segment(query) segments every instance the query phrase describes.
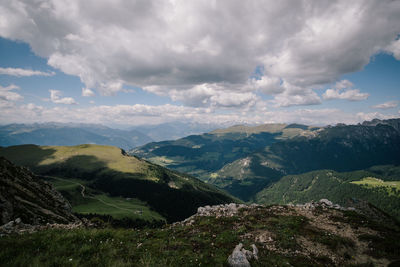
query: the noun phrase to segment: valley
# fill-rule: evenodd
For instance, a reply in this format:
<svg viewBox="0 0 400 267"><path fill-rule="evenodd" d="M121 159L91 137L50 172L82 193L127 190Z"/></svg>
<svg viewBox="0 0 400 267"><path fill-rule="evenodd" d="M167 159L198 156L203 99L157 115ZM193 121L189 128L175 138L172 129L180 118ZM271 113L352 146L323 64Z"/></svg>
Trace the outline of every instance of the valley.
<svg viewBox="0 0 400 267"><path fill-rule="evenodd" d="M376 165L400 164L400 145L399 118L390 120L375 120L356 125L342 125L323 127L312 127L296 124L287 125L283 124L273 124L257 126L236 126L197 136L191 136L174 141L168 141L148 144L132 150L131 154L140 156L169 168L187 172L210 184L214 185L245 201L260 201L257 195L279 181L285 176L291 174L301 174L313 171L329 169L340 172L344 172L368 169ZM267 203L285 203L281 195L279 199L275 198ZM350 192L345 197L353 197ZM328 189L321 188L322 193ZM381 196L386 199L386 194ZM313 200L309 198L303 200Z"/></svg>
<svg viewBox="0 0 400 267"><path fill-rule="evenodd" d="M109 215L116 219L122 219L126 218L133 219L139 219L147 221L163 221L166 219L154 211L150 210L148 205L144 202L134 198L111 197L105 194L96 194L94 190L86 187L86 181L77 179L64 179L52 176L42 176L42 178L51 183L57 191L61 192L62 195L66 196L72 205L72 211L81 214L92 214ZM76 193L80 190L80 194Z"/></svg>
<svg viewBox="0 0 400 267"><path fill-rule="evenodd" d="M254 250L247 261L252 266L300 266L385 266L398 263L399 248L395 243L399 237L400 203L400 147L399 120L375 121L355 125L341 125L325 127L313 127L296 124L277 124L254 126L237 126L171 141L153 142L127 152L119 147L89 144L73 146L54 146L20 145L0 148L0 157L5 157L19 167L5 163L9 168L24 172L33 171L28 175L51 186L61 202L67 203L63 209L48 206L49 212L63 212L69 219L68 224L56 224L56 220L41 216L32 226L24 213L16 213L3 221L14 219L0 227L0 260L5 263L59 265L178 266L196 266L200 263L210 266L224 265L233 256L235 247L244 247L243 252ZM30 248L36 243L45 252L37 254ZM18 198L18 192L6 196ZM23 248L24 253L19 253L15 247Z"/></svg>
<svg viewBox="0 0 400 267"><path fill-rule="evenodd" d="M0 156L5 156L17 165L28 167L37 174L47 177L58 177L49 180L54 184L71 204L75 210L84 214L93 212L100 208L104 215L112 215L116 218L126 217L139 220L174 221L185 218L194 213L199 205L214 204L230 202L236 200L227 194L188 175L169 170L138 158L129 156L122 150L116 147L95 145L63 146L47 146L23 145L0 148ZM85 186L85 197L82 196L82 185ZM116 206L120 208L111 208L110 205Z"/></svg>

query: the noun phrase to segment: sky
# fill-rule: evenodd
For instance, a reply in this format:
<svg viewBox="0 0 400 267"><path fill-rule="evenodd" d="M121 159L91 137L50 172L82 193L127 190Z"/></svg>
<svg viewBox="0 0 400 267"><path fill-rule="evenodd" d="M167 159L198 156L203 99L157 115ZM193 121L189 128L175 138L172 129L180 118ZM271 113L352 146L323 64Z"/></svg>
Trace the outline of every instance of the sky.
<svg viewBox="0 0 400 267"><path fill-rule="evenodd" d="M178 0L107 0L0 0L0 124L46 122L71 122L129 126L179 121L217 124L302 123L310 125L323 125L341 123L357 123L375 118L384 119L400 117L400 1L381 0L325 1L267 0L263 1L209 0L182 1Z"/></svg>

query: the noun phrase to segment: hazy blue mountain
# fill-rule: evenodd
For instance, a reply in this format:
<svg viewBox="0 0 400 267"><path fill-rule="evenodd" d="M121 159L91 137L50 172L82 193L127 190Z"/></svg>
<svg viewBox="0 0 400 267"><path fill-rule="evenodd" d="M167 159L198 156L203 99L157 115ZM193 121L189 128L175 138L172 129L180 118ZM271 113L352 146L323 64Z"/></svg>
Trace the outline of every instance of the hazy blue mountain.
<svg viewBox="0 0 400 267"><path fill-rule="evenodd" d="M220 127L220 125L212 124L191 123L177 122L173 122L169 123L165 123L156 125L145 125L133 127L130 129L139 131L145 134L155 141L173 140L181 138L187 136L191 135L200 134L212 131Z"/></svg>
<svg viewBox="0 0 400 267"><path fill-rule="evenodd" d="M12 124L0 126L0 146L7 146L25 144L50 145L67 145L92 144L113 145L127 150L152 141L153 140L141 132L134 130L127 130L113 129L102 125L90 124L82 124L46 123L40 124L37 123L33 124Z"/></svg>

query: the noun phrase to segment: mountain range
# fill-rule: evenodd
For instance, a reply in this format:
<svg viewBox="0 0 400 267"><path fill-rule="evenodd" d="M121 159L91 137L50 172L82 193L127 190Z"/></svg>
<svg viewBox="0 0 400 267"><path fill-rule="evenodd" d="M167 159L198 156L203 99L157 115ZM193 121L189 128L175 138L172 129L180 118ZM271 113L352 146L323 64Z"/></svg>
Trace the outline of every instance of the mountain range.
<svg viewBox="0 0 400 267"><path fill-rule="evenodd" d="M154 142L126 151L120 147L92 144L85 144L70 146L42 146L30 144L0 147L0 194L1 222L6 224L0 226L0 261L7 265L52 265L196 266L200 263L212 266L231 264L239 255L251 266L397 266L399 261L400 178L400 119L375 120L356 125L343 125L318 127L296 124L239 125L169 141ZM70 128L98 128L97 134L110 137L110 129L97 126L72 125L68 127L51 125L67 133ZM16 125L13 134L22 138Z"/></svg>
<svg viewBox="0 0 400 267"><path fill-rule="evenodd" d="M48 145L57 145L61 146L87 144L112 145L128 150L153 141L158 141L178 139L191 134L197 134L207 132L218 128L213 124L187 123L181 122L173 122L154 125L144 125L132 127L125 129L117 129L98 124L68 123L45 123L0 125L0 146L7 146L25 144Z"/></svg>
<svg viewBox="0 0 400 267"><path fill-rule="evenodd" d="M42 124L37 123L33 124L12 124L0 126L0 146L7 146L25 144L48 145L68 145L91 144L114 145L126 149L130 149L135 147L153 141L148 136L136 130L127 130L113 129L102 125L92 124L76 124L72 123L68 124L60 123L44 123Z"/></svg>
<svg viewBox="0 0 400 267"><path fill-rule="evenodd" d="M196 134L200 134L215 130L221 127L221 125L214 124L210 123L182 122L176 121L177 122L172 122L153 125L143 125L131 127L130 129L138 131L146 135L153 140L157 142L167 140L173 140Z"/></svg>
<svg viewBox="0 0 400 267"><path fill-rule="evenodd" d="M282 179L288 175L300 175L311 171L326 170L333 172L348 172L360 170L366 170L364 177L360 177L353 173L354 177L347 177L345 183L339 188L349 188L342 197L349 198L361 195L353 194L351 189L363 190L359 187L349 182L371 177L388 182L387 176L376 173L371 173L369 169L375 166L382 171L396 169L388 165L398 166L400 162L400 119L380 120L375 119L361 124L353 125L339 124L335 126L317 127L295 124L270 124L255 126L249 126L239 125L224 129L220 129L206 134L190 136L173 141L153 142L134 149L129 152L169 168L189 173L208 183L216 186L245 201L253 201L263 203L299 203L303 201L316 200L325 193L329 197L331 190L327 183L321 183L315 184L315 188L321 193L317 196L312 189L306 197L302 197L298 194L292 195L292 199L286 199L283 193L289 189L279 185L289 178ZM397 204L386 206L393 201L399 204L399 196L388 195L386 190L381 190L377 201L377 197L365 190L361 197L367 200L375 199L374 203L386 210L394 211ZM272 193L279 187L279 193ZM390 179L398 181L400 177ZM297 179L302 180L303 175Z"/></svg>

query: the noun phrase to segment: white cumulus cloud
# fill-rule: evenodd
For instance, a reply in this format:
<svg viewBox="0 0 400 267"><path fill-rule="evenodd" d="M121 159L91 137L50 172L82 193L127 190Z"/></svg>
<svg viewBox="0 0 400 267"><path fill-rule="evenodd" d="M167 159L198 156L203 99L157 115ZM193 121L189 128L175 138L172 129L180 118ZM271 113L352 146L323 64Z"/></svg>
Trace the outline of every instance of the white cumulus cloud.
<svg viewBox="0 0 400 267"><path fill-rule="evenodd" d="M259 98L252 92L231 90L233 89L230 87L226 87L222 84L205 84L196 85L190 88L176 88L167 90L165 87L155 86L144 87L145 90L159 95L167 95L174 101L178 101L186 105L196 107L203 107L228 108L239 108L253 106Z"/></svg>
<svg viewBox="0 0 400 267"><path fill-rule="evenodd" d="M13 91L20 89L18 86L11 84L13 85L5 86L7 87L0 86L0 101L11 102L13 102L18 101L23 99L23 96Z"/></svg>
<svg viewBox="0 0 400 267"><path fill-rule="evenodd" d="M96 94L90 89L88 88L82 88L82 96L88 97L93 96Z"/></svg>
<svg viewBox="0 0 400 267"><path fill-rule="evenodd" d="M201 102L179 100L188 106L205 102L209 105L230 106L252 101L252 90L262 94L273 95L280 106L316 104L320 101L313 90L324 84L335 82L341 75L361 70L369 63L371 56L381 52L391 53L399 60L399 42L396 38L400 32L400 1L382 0L362 1L333 0L329 1L307 0L263 0L247 2L226 0L215 1L153 0L112 1L100 0L44 0L39 1L21 0L0 2L0 37L27 42L36 54L48 59L48 64L68 74L78 76L85 85L82 95L92 95L95 90L104 95L111 95L122 90L124 85L139 87L158 87L165 95L179 99L181 94L196 95L196 88L205 84L224 84L213 91L210 97L207 90L203 90L203 96L192 96ZM337 98L353 100L365 99L366 95L353 88L340 92L331 88L326 94L327 99ZM248 79L260 65L262 70L257 80ZM285 87L284 83L300 89L294 91Z"/></svg>
<svg viewBox="0 0 400 267"><path fill-rule="evenodd" d="M370 95L367 93L361 93L359 89L352 89L354 85L349 81L347 80L343 80L336 83L334 88L328 89L327 89L323 95L324 100L341 99L352 101L359 101L367 99Z"/></svg>
<svg viewBox="0 0 400 267"><path fill-rule="evenodd" d="M71 97L61 97L62 95L61 91L57 90L49 90L50 94L50 99L53 103L60 104L73 105L78 103Z"/></svg>
<svg viewBox="0 0 400 267"><path fill-rule="evenodd" d="M400 60L400 39L394 41L385 49L390 53L392 53L394 57L398 60Z"/></svg>

